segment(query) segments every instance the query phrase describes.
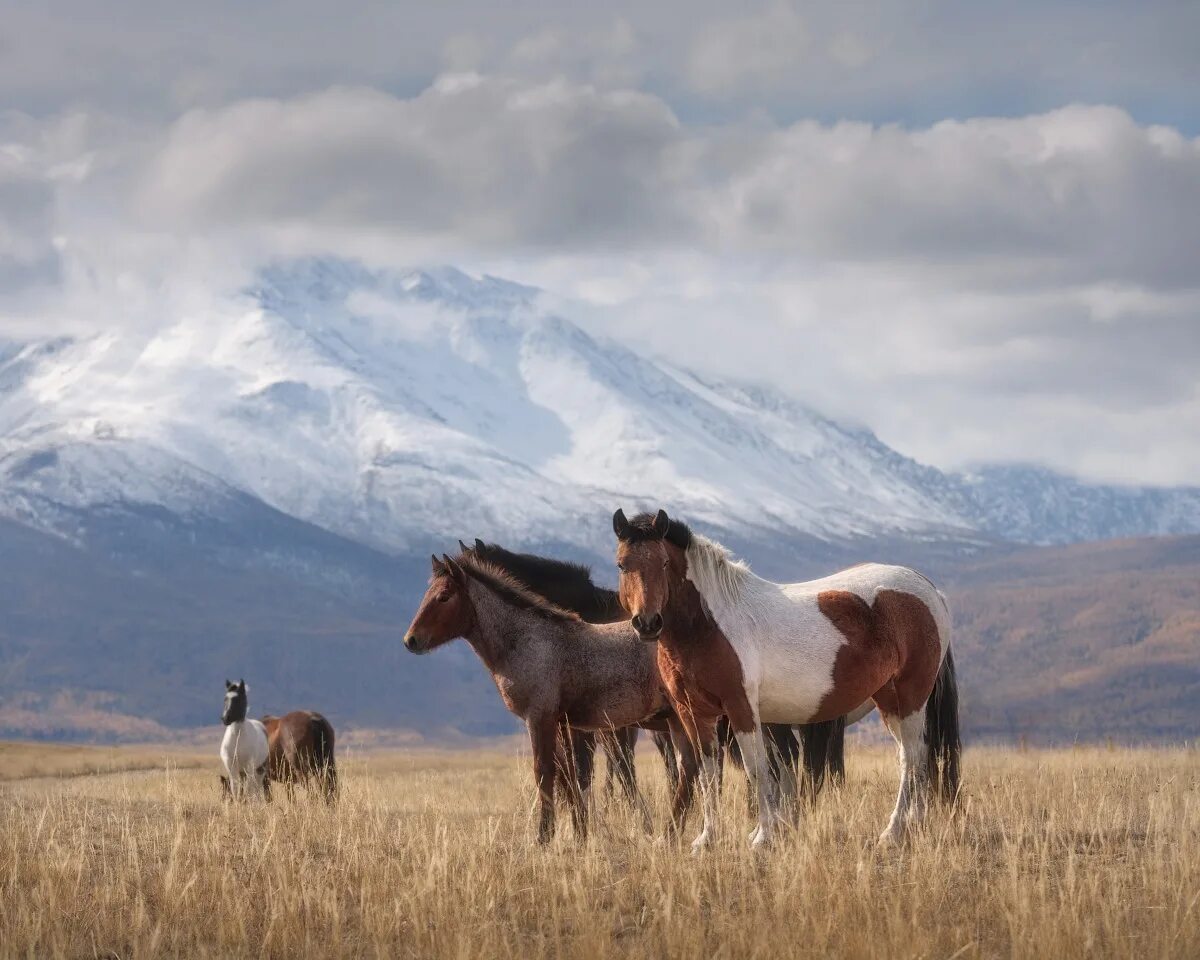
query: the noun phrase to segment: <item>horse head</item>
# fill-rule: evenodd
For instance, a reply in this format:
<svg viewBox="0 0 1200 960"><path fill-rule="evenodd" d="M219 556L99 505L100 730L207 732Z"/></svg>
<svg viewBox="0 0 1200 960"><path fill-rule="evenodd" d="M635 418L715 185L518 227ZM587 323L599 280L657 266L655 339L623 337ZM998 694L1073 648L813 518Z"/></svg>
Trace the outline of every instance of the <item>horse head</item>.
<svg viewBox="0 0 1200 960"><path fill-rule="evenodd" d="M618 541L616 559L619 572L619 589L621 604L631 616L631 623L642 639L648 642L657 640L663 631L664 619L671 597L671 583L686 571L685 551L691 534L684 524L670 519L665 511L660 509L655 515L641 514L629 521L619 508L613 516L613 529Z"/></svg>
<svg viewBox="0 0 1200 960"><path fill-rule="evenodd" d="M467 590L467 575L458 562L444 554L440 560L435 556L431 557L432 575L425 594L404 638L404 646L412 653L426 653L456 638L469 633L474 621L473 607Z"/></svg>
<svg viewBox="0 0 1200 960"><path fill-rule="evenodd" d="M227 726L245 720L248 706L247 688L243 678L236 684L226 679L226 689L222 717L222 723Z"/></svg>

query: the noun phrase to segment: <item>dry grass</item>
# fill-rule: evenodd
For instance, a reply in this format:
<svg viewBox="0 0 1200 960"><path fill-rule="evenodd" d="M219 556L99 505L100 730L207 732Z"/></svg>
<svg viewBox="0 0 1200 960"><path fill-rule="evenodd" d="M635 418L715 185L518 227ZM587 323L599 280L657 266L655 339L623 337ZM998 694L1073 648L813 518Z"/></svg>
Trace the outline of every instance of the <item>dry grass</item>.
<svg viewBox="0 0 1200 960"><path fill-rule="evenodd" d="M0 781L84 776L142 770L163 770L168 767L189 768L213 768L213 750L200 751L154 745L140 747L124 746L101 747L70 744L40 743L17 741L0 741Z"/></svg>
<svg viewBox="0 0 1200 960"><path fill-rule="evenodd" d="M1200 957L1200 752L1193 750L968 751L965 806L954 823L939 822L904 852L878 856L871 845L886 818L894 787L893 760L885 750L852 748L847 788L825 794L805 825L761 859L746 850L745 788L733 777L723 800L725 840L702 859L643 837L622 804L598 799L597 827L588 843L577 843L567 823L547 850L532 845L532 784L524 762L501 753L379 755L343 760L343 800L333 811L315 802L229 809L218 802L216 766L0 783L0 954L7 956L135 956L666 957L1176 957ZM644 757L642 776L661 815L665 799L661 773Z"/></svg>

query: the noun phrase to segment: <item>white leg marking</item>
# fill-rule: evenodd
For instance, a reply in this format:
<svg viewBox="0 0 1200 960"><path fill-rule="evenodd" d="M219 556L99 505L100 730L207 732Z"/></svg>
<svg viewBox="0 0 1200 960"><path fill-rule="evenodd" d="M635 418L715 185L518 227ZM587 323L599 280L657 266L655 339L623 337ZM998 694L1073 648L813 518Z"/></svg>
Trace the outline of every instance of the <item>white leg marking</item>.
<svg viewBox="0 0 1200 960"><path fill-rule="evenodd" d="M926 766L925 711L924 707L901 720L894 717L885 717L885 723L897 741L898 747L900 781L896 804L886 829L879 838L881 844L897 843L903 840L908 830L920 823L924 816L929 783Z"/></svg>
<svg viewBox="0 0 1200 960"><path fill-rule="evenodd" d="M774 784L770 772L766 749L761 732L761 727L755 716L755 725L749 733L736 733L737 740L751 787L755 791L758 803L759 826L750 836L751 846L756 848L770 846L774 822L778 815L776 808Z"/></svg>
<svg viewBox="0 0 1200 960"><path fill-rule="evenodd" d="M701 832L692 842L692 852L697 853L711 845L717 835L718 789L720 773L716 753L702 755L698 779L701 792L703 811L703 826ZM717 748L714 740L713 749Z"/></svg>

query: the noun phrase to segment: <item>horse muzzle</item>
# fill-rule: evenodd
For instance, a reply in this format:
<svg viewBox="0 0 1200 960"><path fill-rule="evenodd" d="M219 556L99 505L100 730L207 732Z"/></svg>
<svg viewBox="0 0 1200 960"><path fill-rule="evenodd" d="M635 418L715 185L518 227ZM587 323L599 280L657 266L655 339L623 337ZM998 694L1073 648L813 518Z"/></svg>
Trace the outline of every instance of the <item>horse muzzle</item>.
<svg viewBox="0 0 1200 960"><path fill-rule="evenodd" d="M632 625L637 632L641 640L645 642L653 642L658 640L661 635L663 627L663 619L661 614L657 613L650 616L634 615L631 620Z"/></svg>
<svg viewBox="0 0 1200 960"><path fill-rule="evenodd" d="M420 640L416 635L410 634L404 637L403 642L406 649L411 653L420 654L426 653L428 649Z"/></svg>

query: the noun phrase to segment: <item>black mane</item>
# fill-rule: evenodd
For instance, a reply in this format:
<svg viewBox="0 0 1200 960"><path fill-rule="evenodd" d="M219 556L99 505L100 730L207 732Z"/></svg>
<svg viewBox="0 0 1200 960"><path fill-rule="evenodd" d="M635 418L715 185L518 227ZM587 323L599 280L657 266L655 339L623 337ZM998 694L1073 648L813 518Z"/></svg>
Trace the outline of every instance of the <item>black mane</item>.
<svg viewBox="0 0 1200 960"><path fill-rule="evenodd" d="M530 589L498 565L477 556L470 550L461 552L455 559L468 576L482 584L506 602L519 609L527 610L551 620L560 621L581 621L581 617L576 613L558 606Z"/></svg>
<svg viewBox="0 0 1200 960"><path fill-rule="evenodd" d="M593 623L607 623L625 619L627 615L621 607L617 592L594 584L589 568L581 564L524 553L515 553L496 544L488 544L476 539L476 547L469 553L500 568L510 577L558 607L575 612L585 621Z"/></svg>
<svg viewBox="0 0 1200 960"><path fill-rule="evenodd" d="M655 528L656 514L642 513L630 519L622 540L629 543L637 543L664 539L678 548L686 550L690 543L692 534L689 527L680 520L670 519L665 537L660 537Z"/></svg>

